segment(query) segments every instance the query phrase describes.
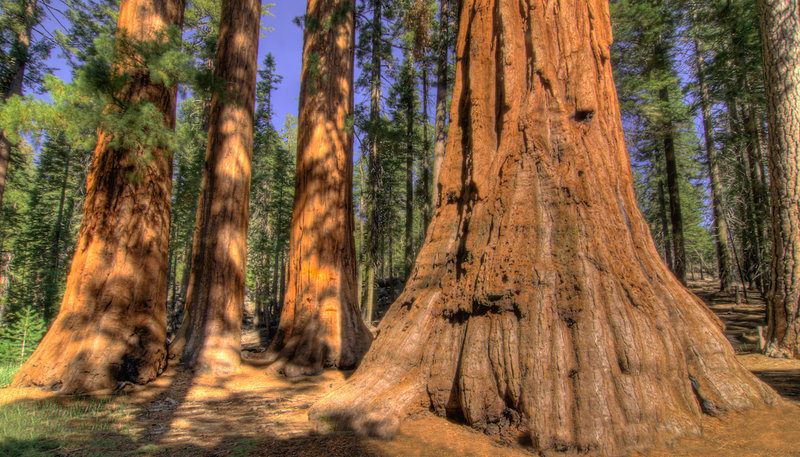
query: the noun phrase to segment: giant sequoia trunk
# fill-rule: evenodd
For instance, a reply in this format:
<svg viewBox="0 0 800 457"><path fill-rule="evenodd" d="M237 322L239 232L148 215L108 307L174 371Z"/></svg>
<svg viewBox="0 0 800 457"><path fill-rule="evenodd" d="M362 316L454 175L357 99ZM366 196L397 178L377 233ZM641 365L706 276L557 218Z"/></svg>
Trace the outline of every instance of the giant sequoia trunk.
<svg viewBox="0 0 800 457"><path fill-rule="evenodd" d="M297 162L294 204L290 235L290 249L288 271L288 285L277 335L269 348L278 368L288 376L319 372L324 367L352 368L358 363L370 344L371 336L360 316L357 299L356 266L353 232L352 182L352 137L347 124L353 110L354 0L309 0L307 7L299 113Z"/></svg>
<svg viewBox="0 0 800 457"><path fill-rule="evenodd" d="M188 366L220 375L231 374L238 368L241 360L240 352L241 326L244 298L246 259L246 241L249 209L258 41L261 10L261 0L225 0L222 4L219 39L215 67L215 78L223 84L223 89L212 97L208 140L203 181L193 242L191 275L188 286L184 321L169 351Z"/></svg>
<svg viewBox="0 0 800 457"><path fill-rule="evenodd" d="M111 149L109 134L100 132L87 182L87 192L79 236L59 314L37 349L14 378L14 385L35 385L58 389L64 392L80 392L113 387L124 381L143 383L153 379L164 369L166 352L166 302L167 262L172 170L171 154L164 150ZM155 40L166 26L182 25L184 3L180 0L122 0L117 26L132 40ZM174 127L175 118L176 86L167 87L150 79L148 69L125 61L114 70L129 73L129 81L120 98L130 102L145 100L154 103L164 118L152 120ZM153 156L143 164L139 163L145 154Z"/></svg>
<svg viewBox="0 0 800 457"><path fill-rule="evenodd" d="M611 32L607 0L495 0L465 0L462 6L452 120L439 186L443 195L410 280L381 323L379 336L356 372L346 384L314 406L309 414L314 420L377 435L392 435L404 415L416 408L430 408L439 414L458 416L474 427L509 440L528 440L539 451L619 453L700 432L701 412L716 414L778 401L775 393L741 366L723 335L719 320L669 272L658 256L646 224L637 209L609 58Z"/></svg>
<svg viewBox="0 0 800 457"><path fill-rule="evenodd" d="M767 297L768 305L768 333L766 351L767 355L800 358L800 137L800 76L797 71L800 58L797 51L800 47L800 13L796 2L788 0L759 0L768 110L770 158L769 162L771 202L772 247L771 286Z"/></svg>

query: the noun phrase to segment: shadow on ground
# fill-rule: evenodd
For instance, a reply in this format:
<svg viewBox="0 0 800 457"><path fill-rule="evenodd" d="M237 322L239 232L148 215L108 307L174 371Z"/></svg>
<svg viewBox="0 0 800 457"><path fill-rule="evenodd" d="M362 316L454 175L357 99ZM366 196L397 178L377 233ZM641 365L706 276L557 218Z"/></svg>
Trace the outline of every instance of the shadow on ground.
<svg viewBox="0 0 800 457"><path fill-rule="evenodd" d="M0 389L0 457L77 456L153 456L176 457L201 456L370 456L389 457L428 456L475 457L482 456L515 457L535 455L527 448L502 446L474 430L425 413L405 421L396 439L385 441L362 438L349 433L316 434L307 417L308 408L318 399L343 383L350 373L329 371L317 376L289 378L265 374L265 367L257 360L247 360L237 375L224 378L196 374L172 367L154 382L146 386L133 386L121 395L84 397L61 396L35 389ZM765 409L732 414L722 419L705 417L703 421L704 436L686 439L667 447L633 455L651 457L700 456L738 457L743 456L800 456L800 407L789 405L781 409ZM726 334L737 349L739 361L796 406L800 403L800 361L771 359L752 351L755 328L763 319L763 302L750 296L750 303L736 304L734 296L715 295L713 283L689 284L727 324Z"/></svg>

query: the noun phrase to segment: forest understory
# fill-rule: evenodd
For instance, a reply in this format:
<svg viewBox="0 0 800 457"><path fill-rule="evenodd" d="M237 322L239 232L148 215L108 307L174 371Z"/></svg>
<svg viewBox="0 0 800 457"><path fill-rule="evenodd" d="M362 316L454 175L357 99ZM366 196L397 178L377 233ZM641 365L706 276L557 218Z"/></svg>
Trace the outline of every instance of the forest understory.
<svg viewBox="0 0 800 457"><path fill-rule="evenodd" d="M126 386L121 395L70 396L59 395L33 388L0 388L0 456L24 455L87 456L103 455L190 456L357 456L395 457L406 456L535 456L523 443L499 443L467 426L427 413L418 414L405 421L393 440L366 439L347 432L322 433L315 431L307 416L309 407L317 400L344 382L351 372L327 371L320 375L292 378L265 374L265 367L257 359L262 346L257 330L251 327L243 332L244 363L236 375L225 377L196 375L172 366L153 383L143 386ZM703 436L686 438L670 445L631 455L639 457L674 456L800 456L800 360L768 358L757 352L758 340L757 326L763 324L764 302L750 293L747 298L735 293L717 294L714 281L690 281L689 286L726 324L726 335L736 350L738 360L787 400L779 409L757 409L716 418L703 416ZM52 417L55 409L65 417Z"/></svg>

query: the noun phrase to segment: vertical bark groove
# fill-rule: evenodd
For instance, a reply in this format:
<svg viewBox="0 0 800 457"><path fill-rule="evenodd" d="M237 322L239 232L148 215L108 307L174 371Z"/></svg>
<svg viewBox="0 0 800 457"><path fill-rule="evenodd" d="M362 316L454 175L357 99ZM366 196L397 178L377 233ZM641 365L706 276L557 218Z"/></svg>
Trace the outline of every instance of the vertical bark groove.
<svg viewBox="0 0 800 457"><path fill-rule="evenodd" d="M164 369L166 357L166 300L167 262L172 170L171 154L163 150L152 151L152 159L142 166L135 163L145 150L111 150L109 134L100 132L87 182L87 192L79 236L59 314L35 352L15 376L13 385L36 385L68 392L82 392L116 387L120 382L144 383L153 379ZM166 26L182 26L184 3L179 0L122 0L117 29L124 30L129 38L139 40L154 40ZM168 87L150 81L148 69L130 65L127 61L114 70L128 72L131 77L122 97L126 101L146 100L154 103L165 118L153 121L175 127L176 86ZM129 179L134 172L142 179Z"/></svg>
<svg viewBox="0 0 800 457"><path fill-rule="evenodd" d="M800 179L800 85L800 63L797 51L800 47L800 7L796 2L788 0L759 0L768 111L770 156L769 160L771 204L772 247L771 286L767 296L768 308L768 332L765 353L775 357L789 357L800 358Z"/></svg>
<svg viewBox="0 0 800 457"><path fill-rule="evenodd" d="M184 322L170 348L170 353L180 358L181 362L198 370L224 375L233 373L241 362L240 347L242 313L244 300L246 257L246 238L248 226L258 41L261 9L261 0L223 0L219 39L214 74L223 84L223 91L212 96L209 124L209 133L201 195L198 207L192 252L192 268L187 290Z"/></svg>
<svg viewBox="0 0 800 457"><path fill-rule="evenodd" d="M278 332L268 351L277 368L288 376L316 373L327 367L351 368L357 365L371 343L371 336L360 316L356 294L356 262L353 233L352 182L353 175L352 160L353 149L352 137L347 124L353 112L354 16L354 0L310 0L307 5L300 101L295 199L290 234L290 250L288 264L288 284ZM324 24L318 30L313 24Z"/></svg>
<svg viewBox="0 0 800 457"><path fill-rule="evenodd" d="M701 411L713 414L777 401L777 395L736 362L718 319L681 285L660 260L647 227L636 206L631 168L623 139L620 114L609 61L611 30L606 0L464 0L461 8L452 121L440 177L441 199L408 284L381 323L379 335L361 365L347 383L313 406L309 416L323 428L332 425L380 436L392 436L404 416L417 408L429 408L442 415L460 416L472 426L508 441L528 440L540 452L589 452L612 456L699 432Z"/></svg>

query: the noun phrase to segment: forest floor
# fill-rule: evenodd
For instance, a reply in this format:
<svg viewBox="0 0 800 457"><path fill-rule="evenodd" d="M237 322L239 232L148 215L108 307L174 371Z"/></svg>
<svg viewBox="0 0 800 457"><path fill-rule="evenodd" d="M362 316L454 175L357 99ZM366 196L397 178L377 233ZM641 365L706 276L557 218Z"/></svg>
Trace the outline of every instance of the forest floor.
<svg viewBox="0 0 800 457"><path fill-rule="evenodd" d="M316 400L345 381L349 372L328 371L318 376L290 379L266 375L264 367L248 360L236 376L220 379L170 368L154 382L146 386L130 386L123 395L82 397L62 396L36 389L0 389L0 456L94 456L98 455L131 456L354 456L398 457L413 456L485 456L518 457L535 455L523 447L506 447L464 425L456 424L430 414L420 414L404 422L398 435L389 441L361 438L349 433L316 434L307 418L307 410ZM702 436L683 439L669 446L633 455L639 457L698 456L800 456L800 361L770 359L753 352L759 343L755 326L762 325L764 302L750 294L748 302L739 304L734 294L714 294L714 283L694 280L689 286L727 323L726 334L736 349L740 361L788 400L782 407L736 413L720 418L704 417ZM243 336L244 348L254 349L259 346L258 335L251 331Z"/></svg>

